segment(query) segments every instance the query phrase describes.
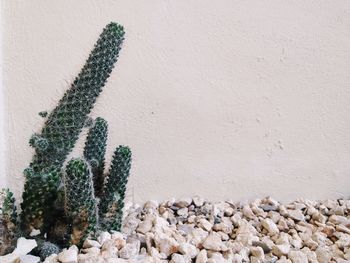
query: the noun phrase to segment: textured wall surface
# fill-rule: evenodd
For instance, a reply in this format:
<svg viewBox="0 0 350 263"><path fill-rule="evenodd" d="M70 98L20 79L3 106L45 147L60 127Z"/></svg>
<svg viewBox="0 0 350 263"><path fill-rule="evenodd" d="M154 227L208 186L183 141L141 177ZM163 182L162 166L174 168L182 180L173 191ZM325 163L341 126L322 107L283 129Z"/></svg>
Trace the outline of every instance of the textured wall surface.
<svg viewBox="0 0 350 263"><path fill-rule="evenodd" d="M22 171L30 162L32 151L27 143L32 132L39 131L44 121L36 114L40 111L52 109L81 68L101 30L110 21L118 21L126 27L126 40L118 63L93 112L93 116L103 116L109 121L110 135L108 146L109 156L117 144L128 144L133 149L134 161L127 195L136 201L193 195L197 194L210 198L248 199L259 196L271 195L284 201L299 197L316 198L348 197L350 193L350 48L350 1L234 1L230 0L174 1L155 0L129 1L62 0L58 1L35 0L29 1L5 0L3 9L4 35L3 51L6 112L7 174L1 174L1 185L7 184L19 194L23 184Z"/></svg>

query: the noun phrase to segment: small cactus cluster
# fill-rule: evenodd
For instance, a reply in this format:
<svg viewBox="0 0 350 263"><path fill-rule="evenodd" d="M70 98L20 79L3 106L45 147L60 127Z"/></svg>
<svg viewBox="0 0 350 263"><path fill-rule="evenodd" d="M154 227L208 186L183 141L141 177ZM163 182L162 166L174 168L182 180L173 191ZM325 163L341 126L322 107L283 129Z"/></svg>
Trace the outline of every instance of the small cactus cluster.
<svg viewBox="0 0 350 263"><path fill-rule="evenodd" d="M28 168L24 170L25 183L17 231L27 236L34 230L40 230L41 234L37 237L42 245L38 253L41 257L45 257L53 251L57 251L58 245L63 246L70 244L81 245L85 238L92 235L101 230L120 230L122 217L123 202L131 163L131 150L125 146L116 147L109 173L104 174L106 146L108 129L108 123L101 117L92 120L88 115L91 111L96 100L111 73L118 56L124 37L124 28L117 23L110 23L105 28L100 36L83 68L57 106L51 113L42 112L38 114L47 119L41 133L32 135L29 143L35 150L35 154ZM5 229L8 234L15 229L17 217L13 198L10 192L6 191L6 199L3 203L0 223L2 223L0 231ZM81 132L85 127L89 127L84 149L83 157L70 160L65 164L68 155L72 150Z"/></svg>

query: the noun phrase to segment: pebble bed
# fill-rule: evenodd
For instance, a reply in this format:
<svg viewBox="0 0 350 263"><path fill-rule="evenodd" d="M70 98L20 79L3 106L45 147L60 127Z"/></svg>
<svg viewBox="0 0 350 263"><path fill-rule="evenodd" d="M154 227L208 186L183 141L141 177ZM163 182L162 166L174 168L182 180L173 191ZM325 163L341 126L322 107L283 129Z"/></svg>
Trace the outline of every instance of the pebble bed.
<svg viewBox="0 0 350 263"><path fill-rule="evenodd" d="M79 252L75 245L57 255L52 255L44 261L48 263L94 263L105 262L118 263L135 262L210 263L243 262L270 262L283 263L288 262L299 263L318 262L322 263L337 262L350 262L350 200L330 200L322 201L298 200L292 203L284 205L269 197L262 199L257 199L250 203L220 202L210 202L198 197L166 201L160 204L155 201L146 202L144 206L128 205L122 233L116 232L111 234L106 232L101 233L97 240L86 240L83 247Z"/></svg>

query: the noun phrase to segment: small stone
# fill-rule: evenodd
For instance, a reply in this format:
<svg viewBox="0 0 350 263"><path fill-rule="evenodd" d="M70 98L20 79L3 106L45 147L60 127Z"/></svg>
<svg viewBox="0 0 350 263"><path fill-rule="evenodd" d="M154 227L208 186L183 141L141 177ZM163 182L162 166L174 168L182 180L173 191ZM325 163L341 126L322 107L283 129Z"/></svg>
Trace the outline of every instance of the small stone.
<svg viewBox="0 0 350 263"><path fill-rule="evenodd" d="M302 250L306 255L309 263L310 262L316 262L314 263L318 262L317 260L317 256L315 252L314 251L310 251L310 249L306 247L305 246Z"/></svg>
<svg viewBox="0 0 350 263"><path fill-rule="evenodd" d="M245 247L243 247L240 251L239 253L241 257L243 262L249 262L249 256L250 252L249 248Z"/></svg>
<svg viewBox="0 0 350 263"><path fill-rule="evenodd" d="M213 226L214 225L207 220L205 219L200 219L199 222L199 226L203 228L204 230L209 231L212 229Z"/></svg>
<svg viewBox="0 0 350 263"><path fill-rule="evenodd" d="M242 221L236 231L236 241L240 242L244 245L250 245L255 241L259 241L259 237L257 235L257 230L251 225L248 222Z"/></svg>
<svg viewBox="0 0 350 263"><path fill-rule="evenodd" d="M19 258L20 262L21 263L36 263L40 262L40 257L35 256L31 255L24 255Z"/></svg>
<svg viewBox="0 0 350 263"><path fill-rule="evenodd" d="M83 244L83 248L88 248L95 247L100 248L101 246L101 245L98 241L87 239L86 239Z"/></svg>
<svg viewBox="0 0 350 263"><path fill-rule="evenodd" d="M329 209L334 209L338 206L340 205L338 204L337 200L331 200L329 199L323 202L324 207L325 206Z"/></svg>
<svg viewBox="0 0 350 263"><path fill-rule="evenodd" d="M144 210L145 209L149 211L153 211L157 210L159 205L158 201L153 200L149 200L151 201L146 202L144 206Z"/></svg>
<svg viewBox="0 0 350 263"><path fill-rule="evenodd" d="M320 263L329 263L331 261L332 255L331 251L328 248L324 247L318 247L316 251L317 259L319 262Z"/></svg>
<svg viewBox="0 0 350 263"><path fill-rule="evenodd" d="M243 261L242 256L239 254L234 254L232 257L232 263L242 263Z"/></svg>
<svg viewBox="0 0 350 263"><path fill-rule="evenodd" d="M150 232L153 226L153 218L147 217L145 220L140 223L137 229L137 232L144 234L147 234L145 233Z"/></svg>
<svg viewBox="0 0 350 263"><path fill-rule="evenodd" d="M204 199L198 196L194 196L196 197L193 197L193 202L196 207L200 207L203 206L204 202Z"/></svg>
<svg viewBox="0 0 350 263"><path fill-rule="evenodd" d="M278 223L281 218L281 215L277 212L273 211L269 211L268 213L268 217L276 224Z"/></svg>
<svg viewBox="0 0 350 263"><path fill-rule="evenodd" d="M178 210L177 211L177 215L187 218L188 214L188 209L189 208L185 207L183 208L182 208Z"/></svg>
<svg viewBox="0 0 350 263"><path fill-rule="evenodd" d="M350 235L350 229L347 227L343 225L336 225L336 230L342 232L346 233L346 234Z"/></svg>
<svg viewBox="0 0 350 263"><path fill-rule="evenodd" d="M252 244L254 246L261 247L263 249L264 253L268 254L269 253L271 252L271 245L270 247L267 243L259 241L253 241Z"/></svg>
<svg viewBox="0 0 350 263"><path fill-rule="evenodd" d="M278 222L278 227L280 231L285 231L289 229L288 223L287 222L285 218L281 217L279 221Z"/></svg>
<svg viewBox="0 0 350 263"><path fill-rule="evenodd" d="M252 210L251 209L249 205L245 205L242 210L244 216L250 219L254 219L256 217Z"/></svg>
<svg viewBox="0 0 350 263"><path fill-rule="evenodd" d="M202 244L204 248L209 249L215 251L225 251L228 249L222 241L220 235L215 232L211 232L208 237L204 240L203 244Z"/></svg>
<svg viewBox="0 0 350 263"><path fill-rule="evenodd" d="M280 257L280 259L276 261L272 261L272 262L279 263L292 263L292 262L289 258L288 260L285 256L281 256L283 257Z"/></svg>
<svg viewBox="0 0 350 263"><path fill-rule="evenodd" d="M221 231L226 234L231 234L233 229L233 226L231 222L229 221L227 221L223 222L225 221L222 222L214 225L213 228L216 231Z"/></svg>
<svg viewBox="0 0 350 263"><path fill-rule="evenodd" d="M278 207L273 205L269 205L263 204L265 205L260 205L260 208L264 210L266 212L275 211L279 208Z"/></svg>
<svg viewBox="0 0 350 263"><path fill-rule="evenodd" d="M118 250L116 246L115 245L115 241L111 239L112 240L105 241L101 249L101 255L104 257L113 257L117 258L118 256Z"/></svg>
<svg viewBox="0 0 350 263"><path fill-rule="evenodd" d="M17 240L17 244L16 248L13 252L13 254L14 254L20 257L20 256L25 255L32 251L36 246L37 248L37 242L33 239L27 239L23 237L21 237Z"/></svg>
<svg viewBox="0 0 350 263"><path fill-rule="evenodd" d="M184 255L179 254L175 253L173 255L172 253L171 261L170 259L169 263L187 263L189 262Z"/></svg>
<svg viewBox="0 0 350 263"><path fill-rule="evenodd" d="M308 263L308 259L306 255L303 252L299 251L290 251L288 254L288 258L294 263Z"/></svg>
<svg viewBox="0 0 350 263"><path fill-rule="evenodd" d="M336 225L337 225L341 224L345 226L350 227L350 219L347 218L343 216L335 215L331 215L328 220L330 222Z"/></svg>
<svg viewBox="0 0 350 263"><path fill-rule="evenodd" d="M260 217L266 218L265 217L267 216L267 212L266 212L262 209L256 205L253 204L251 207L252 210L254 214Z"/></svg>
<svg viewBox="0 0 350 263"><path fill-rule="evenodd" d="M321 212L316 211L314 214L313 212L312 219L319 222L323 224L326 223L327 219L328 218L320 213Z"/></svg>
<svg viewBox="0 0 350 263"><path fill-rule="evenodd" d="M115 244L115 246L118 248L116 249L121 249L126 243L126 241L123 234L119 232L116 232L111 235L112 240L114 240Z"/></svg>
<svg viewBox="0 0 350 263"><path fill-rule="evenodd" d="M134 240L130 243L126 243L126 244L119 252L119 256L124 259L130 259L135 257L139 254L140 246L141 245L139 240Z"/></svg>
<svg viewBox="0 0 350 263"><path fill-rule="evenodd" d="M293 219L293 220L300 221L304 221L305 219L305 218L303 214L300 210L287 210L287 216Z"/></svg>
<svg viewBox="0 0 350 263"><path fill-rule="evenodd" d="M180 200L176 201L175 205L178 207L182 208L187 207L192 203L192 198L181 198L183 199L178 199Z"/></svg>
<svg viewBox="0 0 350 263"><path fill-rule="evenodd" d="M193 245L197 246L203 242L208 235L208 232L205 231L201 228L195 228L189 236L189 240Z"/></svg>
<svg viewBox="0 0 350 263"><path fill-rule="evenodd" d="M179 246L179 252L184 255L186 255L190 258L194 258L196 257L198 253L198 249L193 245L189 243L181 243Z"/></svg>
<svg viewBox="0 0 350 263"><path fill-rule="evenodd" d="M32 237L38 236L41 232L40 230L36 229L32 229L31 233L28 235Z"/></svg>
<svg viewBox="0 0 350 263"><path fill-rule="evenodd" d="M64 249L61 253L58 254L58 260L63 263L77 263L78 261L78 253L77 249L73 246L68 249Z"/></svg>
<svg viewBox="0 0 350 263"><path fill-rule="evenodd" d="M290 235L286 233L282 232L281 232L277 239L275 241L276 244L279 245L285 244L289 244Z"/></svg>
<svg viewBox="0 0 350 263"><path fill-rule="evenodd" d="M195 263L206 263L208 259L207 255L207 251L204 249L200 251L197 256L196 259Z"/></svg>
<svg viewBox="0 0 350 263"><path fill-rule="evenodd" d="M102 232L97 239L98 243L99 242L102 246L104 242L111 239L111 234L108 232Z"/></svg>
<svg viewBox="0 0 350 263"><path fill-rule="evenodd" d="M227 262L221 253L215 252L211 252L210 255L210 257L208 261L206 262L211 263L219 263L223 262L221 263Z"/></svg>
<svg viewBox="0 0 350 263"><path fill-rule="evenodd" d="M227 218L228 217L232 216L234 213L234 209L231 207L227 207L226 209L225 207L224 214Z"/></svg>
<svg viewBox="0 0 350 263"><path fill-rule="evenodd" d="M288 244L283 244L279 245L276 245L272 246L272 253L277 256L280 257L284 255L287 255L289 253L290 249L290 245Z"/></svg>
<svg viewBox="0 0 350 263"><path fill-rule="evenodd" d="M279 230L275 223L271 220L272 219L267 218L262 221L262 225L268 232L270 236L271 236L275 235L279 233Z"/></svg>
<svg viewBox="0 0 350 263"><path fill-rule="evenodd" d="M165 234L161 233L156 233L154 239L156 246L158 249L160 253L164 253L167 257L172 254L177 252L179 248L179 245L177 241L173 238L172 238Z"/></svg>
<svg viewBox="0 0 350 263"><path fill-rule="evenodd" d="M264 254L264 250L260 247L259 246L257 247L252 247L250 250L251 254L259 260L264 260L265 256Z"/></svg>
<svg viewBox="0 0 350 263"><path fill-rule="evenodd" d="M346 234L342 233L337 233L338 240L334 243L336 244L338 248L342 249L350 247L350 236Z"/></svg>
<svg viewBox="0 0 350 263"><path fill-rule="evenodd" d="M318 243L314 241L314 240L310 238L311 239L309 239L305 241L304 240L304 245L308 247L310 249L314 251L318 247Z"/></svg>
<svg viewBox="0 0 350 263"><path fill-rule="evenodd" d="M0 262L3 263L18 263L19 258L18 257L18 256L12 253L6 255L0 256Z"/></svg>

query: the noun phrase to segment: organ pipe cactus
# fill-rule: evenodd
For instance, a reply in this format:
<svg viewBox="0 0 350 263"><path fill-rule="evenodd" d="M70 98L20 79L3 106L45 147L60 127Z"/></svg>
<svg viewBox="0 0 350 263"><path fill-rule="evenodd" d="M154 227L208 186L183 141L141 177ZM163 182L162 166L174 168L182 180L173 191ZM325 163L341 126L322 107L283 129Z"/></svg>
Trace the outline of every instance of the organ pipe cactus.
<svg viewBox="0 0 350 263"><path fill-rule="evenodd" d="M100 36L83 68L56 107L51 113L41 112L40 116L47 118L41 132L33 135L28 143L35 149L35 154L29 167L25 169L24 174L26 179L22 196L23 200L21 204L20 225L21 234L28 235L34 229L40 230L40 235L36 237L42 245L37 253L42 257L60 249L56 244L63 246L70 244L81 245L85 238L101 230L119 230L121 225L122 211L124 205L125 189L129 174L131 159L131 150L125 146L120 146L116 149L108 174L104 176L105 157L108 127L106 120L99 117L93 120L88 116L96 100L107 80L118 57L124 37L124 28L117 23L110 23L105 28ZM15 226L17 218L13 199L11 194L7 192L7 201L2 205L1 223L10 229ZM70 160L65 167L66 160L81 132L85 127L90 127L86 140L83 157Z"/></svg>
<svg viewBox="0 0 350 263"><path fill-rule="evenodd" d="M44 126L40 134L36 134L32 136L30 143L35 149L35 154L29 167L25 171L26 180L24 188L21 218L21 225L23 230L28 233L34 228L46 232L48 228L52 223L53 213L54 209L53 205L57 196L57 188L60 182L62 166L67 156L71 151L97 98L111 73L118 56L124 37L124 30L121 25L114 23L110 23L105 28L100 36L84 66L81 71L73 82L70 88L64 95L57 106L48 116Z"/></svg>

